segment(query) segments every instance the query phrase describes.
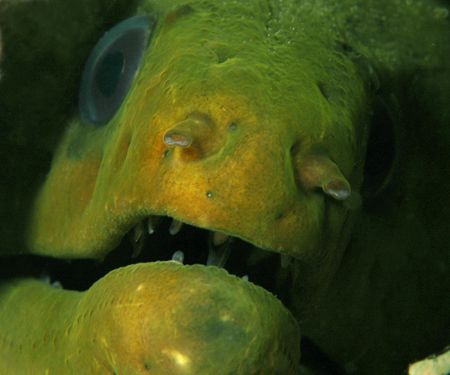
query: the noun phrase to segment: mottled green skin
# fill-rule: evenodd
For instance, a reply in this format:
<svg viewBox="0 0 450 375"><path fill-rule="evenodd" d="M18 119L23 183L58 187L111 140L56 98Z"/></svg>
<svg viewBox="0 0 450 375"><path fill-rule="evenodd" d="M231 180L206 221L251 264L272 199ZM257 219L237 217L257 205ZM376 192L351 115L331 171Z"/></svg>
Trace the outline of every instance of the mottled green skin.
<svg viewBox="0 0 450 375"><path fill-rule="evenodd" d="M345 1L226 1L218 3L211 1L150 1L139 5L137 12L162 15L182 4L191 4L195 12L182 15L170 31L175 44L193 43L192 54L182 54L174 61L167 62L167 49L157 49L147 61L154 71L170 65L173 72L167 85L175 90L187 87L195 93L209 86L200 84L211 64L228 58L229 71L219 85L223 91L244 93L255 112L284 124L293 123L292 128L274 128L274 134L282 133L289 141L308 136L314 132L317 106L325 113L326 122L343 126L327 141L327 147L355 189L359 190L372 107L375 112L388 109L394 127L396 156L386 185L370 186L371 179L361 188L362 210L344 213L357 218L354 227L346 226L341 237L324 225L320 242L304 241L312 247L309 252L302 252L303 248L286 250L298 259L293 265L292 305L305 333L348 372L361 374L398 373L411 361L448 344L448 281L449 247L445 234L449 221L448 204L450 145L448 100L450 96L448 63L450 41L448 19L437 1ZM4 81L0 97L6 108L0 123L9 142L2 150L5 160L16 173L5 172L6 187L2 188L2 212L13 212L14 221L4 220L1 253L29 252L20 241L33 194L30 188L46 170L46 162L33 157L47 147L69 115L70 102L58 102L63 81L70 77L67 91L75 93L78 74L91 42L95 41L103 24L110 25L124 14L134 14L135 9L98 15L86 23L84 18L92 11L85 1L85 10L79 16L86 24L86 35L68 27L39 20L49 17L49 8L39 5L37 30L44 30L36 41L36 48L57 28L63 36L47 44L55 57L48 60L50 82L35 81L29 103L36 103L36 108L21 108L28 88L20 88L11 99L10 94L22 81L21 72L33 71L30 62L43 55L39 49L27 50L8 63L8 50L5 45ZM11 25L30 5L23 4L16 13L6 7L4 16ZM342 207L331 205L330 228L342 215ZM25 163L16 168L16 160L26 160L23 153L38 164L35 168ZM323 209L321 198L313 197L312 213ZM81 50L60 47L74 45L73 39L82 46ZM299 101L311 103L311 107L296 108ZM5 32L5 39L17 40L12 32ZM265 242L254 236L247 239L257 244ZM8 310L2 317L2 324L8 325ZM22 18L25 34L34 35L33 28L28 31ZM221 43L209 45L207 35ZM54 255L59 249L39 250ZM124 106L120 115L126 117L128 109ZM204 34L206 40L190 39ZM295 119L312 120L298 124ZM322 295L320 302L310 296ZM43 132L42 143L35 140ZM26 332L17 332L17 336L26 336ZM376 97L383 98L379 106Z"/></svg>

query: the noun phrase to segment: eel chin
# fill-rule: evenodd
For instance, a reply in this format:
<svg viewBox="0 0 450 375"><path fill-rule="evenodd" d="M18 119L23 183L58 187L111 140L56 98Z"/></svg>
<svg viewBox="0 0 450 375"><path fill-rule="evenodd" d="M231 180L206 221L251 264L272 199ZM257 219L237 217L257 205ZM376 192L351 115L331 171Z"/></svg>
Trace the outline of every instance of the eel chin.
<svg viewBox="0 0 450 375"><path fill-rule="evenodd" d="M299 361L300 335L297 321L276 295L251 281L268 279L268 264L274 264L272 257L279 254L259 250L237 239L203 230L162 218L153 218L144 236L141 223L125 235L120 245L101 261L73 260L67 261L32 256L34 272L46 272L45 278L50 282L29 277L19 278L4 284L0 289L0 326L2 350L0 356L0 373L28 374L32 373L59 374L214 374L297 374ZM246 265L249 272L240 276ZM230 274L222 265L238 275Z"/></svg>

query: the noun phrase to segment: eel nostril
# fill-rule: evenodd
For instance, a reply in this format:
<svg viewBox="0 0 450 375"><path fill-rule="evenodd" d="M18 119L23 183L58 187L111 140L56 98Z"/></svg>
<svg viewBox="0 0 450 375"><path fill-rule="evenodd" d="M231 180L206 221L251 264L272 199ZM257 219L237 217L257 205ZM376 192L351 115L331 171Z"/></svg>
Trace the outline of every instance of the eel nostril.
<svg viewBox="0 0 450 375"><path fill-rule="evenodd" d="M187 129L186 130L180 129L174 129L165 133L165 134L163 138L164 143L168 146L178 146L184 148L190 147L192 145L193 141L193 137Z"/></svg>
<svg viewBox="0 0 450 375"><path fill-rule="evenodd" d="M216 124L208 115L196 112L189 115L186 119L179 122L166 131L163 137L164 144L168 147L178 149L177 153L185 160L192 160L206 157L215 152L219 149L222 139L221 134L218 130Z"/></svg>
<svg viewBox="0 0 450 375"><path fill-rule="evenodd" d="M169 147L173 147L174 146L184 148L196 147L197 148L201 147L202 139L212 131L211 127L211 122L208 117L194 114L182 121L177 123L164 134L163 139L164 144Z"/></svg>
<svg viewBox="0 0 450 375"><path fill-rule="evenodd" d="M295 179L300 188L309 191L319 189L325 194L333 199L341 201L349 198L351 194L351 188L349 183L339 168L324 151L309 151L301 152L298 141L292 145L290 149L294 172Z"/></svg>

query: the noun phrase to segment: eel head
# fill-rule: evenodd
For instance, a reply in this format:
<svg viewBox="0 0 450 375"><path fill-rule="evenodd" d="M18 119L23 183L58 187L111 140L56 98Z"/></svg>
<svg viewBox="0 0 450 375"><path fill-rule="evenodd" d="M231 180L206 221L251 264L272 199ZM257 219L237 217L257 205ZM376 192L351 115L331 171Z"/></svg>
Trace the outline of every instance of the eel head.
<svg viewBox="0 0 450 375"><path fill-rule="evenodd" d="M93 304L106 290L117 289L123 297L145 287L152 289L146 311L128 304L127 325L161 321L161 329L155 329L152 337L171 337L172 343L155 344L154 350L179 364L187 361L177 345L207 352L209 342L220 336L220 347L231 356L256 361L252 351L268 354L261 363L277 362L273 368L284 368L269 354L286 352L298 344L298 328L276 298L245 280L261 284L288 303L293 292L301 307L324 288L336 269L346 245L353 212L353 201L361 184L368 97L358 70L352 61L335 47L331 37L315 38L307 27L294 27L307 19L277 23L266 7L237 2L226 5L196 1L189 5L171 1L166 2L146 1L136 17L105 34L87 64L80 95L81 116L70 123L55 154L51 169L36 199L29 226L28 241L31 253L62 259L97 259L109 264L111 258L128 257L129 262L148 262L147 266L132 266L125 282L114 270L91 287L99 296L89 300ZM240 276L240 280L210 266L220 266ZM298 354L272 356L297 362ZM197 353L205 362L221 360ZM92 328L104 323L92 320ZM240 339L253 334L251 341Z"/></svg>

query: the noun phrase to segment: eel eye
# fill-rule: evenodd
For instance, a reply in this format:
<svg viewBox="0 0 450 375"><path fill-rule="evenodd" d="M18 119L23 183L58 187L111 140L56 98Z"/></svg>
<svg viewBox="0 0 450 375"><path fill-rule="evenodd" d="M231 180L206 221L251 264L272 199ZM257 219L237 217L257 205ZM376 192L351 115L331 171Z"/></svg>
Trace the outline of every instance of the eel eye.
<svg viewBox="0 0 450 375"><path fill-rule="evenodd" d="M82 121L102 125L109 121L115 114L129 90L138 69L148 42L154 22L148 16L134 16L119 23L104 34L97 43L88 57L82 76L79 98L79 108Z"/></svg>

